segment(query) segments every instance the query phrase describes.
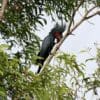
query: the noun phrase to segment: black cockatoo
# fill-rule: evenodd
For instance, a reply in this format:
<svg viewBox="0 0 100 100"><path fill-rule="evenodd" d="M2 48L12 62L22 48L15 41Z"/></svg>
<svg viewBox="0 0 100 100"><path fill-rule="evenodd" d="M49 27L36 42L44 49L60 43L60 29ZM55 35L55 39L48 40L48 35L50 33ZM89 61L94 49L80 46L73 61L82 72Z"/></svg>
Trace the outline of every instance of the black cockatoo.
<svg viewBox="0 0 100 100"><path fill-rule="evenodd" d="M55 38L57 41L57 43L60 41L63 35L61 34L63 33L65 29L65 25L59 25L57 22L53 29L49 32L49 35L45 37L42 43L42 45L40 49L40 52L38 54L39 57L41 57L41 59L38 59L37 62L40 66L39 67L37 73L39 73L44 62L49 55L52 49L55 44Z"/></svg>

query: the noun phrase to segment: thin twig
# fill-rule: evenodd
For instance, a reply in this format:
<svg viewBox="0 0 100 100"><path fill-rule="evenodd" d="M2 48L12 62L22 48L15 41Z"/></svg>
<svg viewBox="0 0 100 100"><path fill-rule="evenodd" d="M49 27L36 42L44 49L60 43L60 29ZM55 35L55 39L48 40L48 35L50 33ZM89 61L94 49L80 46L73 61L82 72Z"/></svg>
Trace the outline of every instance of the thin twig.
<svg viewBox="0 0 100 100"><path fill-rule="evenodd" d="M71 25L72 27L72 21L73 23L74 19L76 13L80 7L84 2L84 0L81 0L80 4L78 5L77 6L75 10L73 11L72 18L69 24L67 33L71 32L70 31Z"/></svg>
<svg viewBox="0 0 100 100"><path fill-rule="evenodd" d="M97 15L100 15L100 11L98 11L90 15L85 18L86 20L91 18Z"/></svg>
<svg viewBox="0 0 100 100"><path fill-rule="evenodd" d="M87 11L80 21L71 29L70 33L72 33L82 22L86 20L87 15L93 10L97 7L95 6L93 7Z"/></svg>

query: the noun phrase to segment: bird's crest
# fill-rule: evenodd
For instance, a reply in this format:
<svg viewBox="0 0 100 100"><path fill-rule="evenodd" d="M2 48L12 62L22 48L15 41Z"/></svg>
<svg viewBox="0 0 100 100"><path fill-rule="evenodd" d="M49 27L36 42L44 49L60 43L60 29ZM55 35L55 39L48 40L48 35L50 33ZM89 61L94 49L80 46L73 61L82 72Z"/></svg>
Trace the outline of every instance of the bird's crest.
<svg viewBox="0 0 100 100"><path fill-rule="evenodd" d="M66 26L65 24L59 25L61 24L56 23L54 27L55 28L52 28L49 34L55 34L53 33L58 32L62 34L65 30Z"/></svg>

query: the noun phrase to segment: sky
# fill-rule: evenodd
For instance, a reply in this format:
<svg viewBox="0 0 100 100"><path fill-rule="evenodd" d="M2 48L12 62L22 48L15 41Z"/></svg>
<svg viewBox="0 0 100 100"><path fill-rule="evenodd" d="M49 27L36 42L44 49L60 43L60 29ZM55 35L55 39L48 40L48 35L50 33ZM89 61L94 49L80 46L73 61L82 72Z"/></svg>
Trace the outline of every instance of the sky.
<svg viewBox="0 0 100 100"><path fill-rule="evenodd" d="M68 53L72 53L78 56L77 57L78 62L83 62L88 58L95 57L96 55L96 48L94 44L97 43L99 43L100 45L100 28L99 30L100 26L100 16L96 16L90 19L91 20L86 21L79 26L73 33L75 35L71 35L67 38L66 39L60 48L60 50L65 52ZM43 38L48 35L49 32L54 25L54 22L51 21L50 17L46 17L48 23L44 27L40 27L40 29L39 29L40 31L37 31L37 33L40 37L41 39L45 39ZM88 62L87 65L86 70L86 74L87 76L91 76L91 75L95 70L97 68L97 64L93 61L92 62ZM87 100L99 100L100 98L99 96L93 96L93 93L90 91L86 96ZM89 53L81 53L80 51L84 50L88 50L90 47L91 49ZM35 70L37 70L36 68Z"/></svg>

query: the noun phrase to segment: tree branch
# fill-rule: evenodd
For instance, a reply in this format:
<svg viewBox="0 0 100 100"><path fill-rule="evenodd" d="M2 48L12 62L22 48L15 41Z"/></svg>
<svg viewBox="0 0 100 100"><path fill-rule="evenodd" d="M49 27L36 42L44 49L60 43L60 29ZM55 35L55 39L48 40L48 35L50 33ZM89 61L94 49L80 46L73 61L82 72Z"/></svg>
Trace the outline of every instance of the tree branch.
<svg viewBox="0 0 100 100"><path fill-rule="evenodd" d="M72 19L71 19L69 24L67 33L69 33L71 27L74 20L74 17L76 13L80 7L84 2L84 0L80 0L82 1L78 4L80 5L77 5L76 9L74 10L72 15Z"/></svg>
<svg viewBox="0 0 100 100"><path fill-rule="evenodd" d="M40 72L41 73L45 66L47 66L50 62L52 58L56 52L60 47L66 38L70 35L71 35L74 30L81 24L85 21L87 16L90 12L96 8L96 7L97 6L93 7L87 11L80 21L77 23L76 23L75 27L74 25L72 29L71 27L72 25L72 21L70 21L68 28L68 30L66 26L66 29L63 34L64 34L64 36L60 41L60 42L56 44L53 48L51 52L52 55L49 55L45 62L44 63L44 64ZM95 13L94 16L96 15ZM73 17L75 16L71 16ZM78 8L77 9L78 11ZM75 9L75 11L76 11L76 10ZM74 11L74 13L75 13L75 12ZM91 15L91 17L92 17L92 16ZM74 18L72 18L72 19L73 19Z"/></svg>
<svg viewBox="0 0 100 100"><path fill-rule="evenodd" d="M2 6L0 12L0 20L2 20L4 13L5 9L7 5L7 0L3 0L2 2Z"/></svg>
<svg viewBox="0 0 100 100"><path fill-rule="evenodd" d="M85 18L86 20L91 18L97 15L100 15L100 11L98 11L90 15Z"/></svg>

